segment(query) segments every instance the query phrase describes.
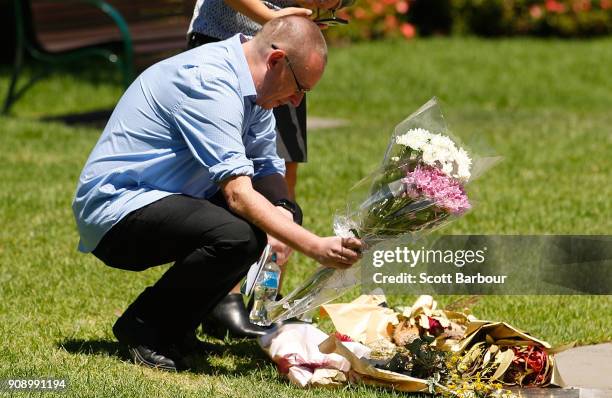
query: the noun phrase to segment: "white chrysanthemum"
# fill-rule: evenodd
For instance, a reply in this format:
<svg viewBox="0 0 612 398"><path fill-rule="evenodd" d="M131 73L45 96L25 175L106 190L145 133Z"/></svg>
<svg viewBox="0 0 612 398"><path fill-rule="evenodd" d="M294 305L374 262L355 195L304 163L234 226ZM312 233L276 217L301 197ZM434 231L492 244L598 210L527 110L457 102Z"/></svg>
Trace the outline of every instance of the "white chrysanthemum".
<svg viewBox="0 0 612 398"><path fill-rule="evenodd" d="M447 150L451 151L456 148L454 143L449 137L439 134L434 134L431 138L431 144L434 146L447 149Z"/></svg>
<svg viewBox="0 0 612 398"><path fill-rule="evenodd" d="M453 150L447 147L433 146L432 149L433 152L438 161L439 162L443 164L444 163L452 162L454 161Z"/></svg>
<svg viewBox="0 0 612 398"><path fill-rule="evenodd" d="M450 175L452 175L454 169L454 165L453 162L446 162L442 164L442 170L445 174Z"/></svg>
<svg viewBox="0 0 612 398"><path fill-rule="evenodd" d="M432 136L432 134L427 130L419 128L415 129L412 129L407 133L409 137L408 143L410 147L417 149L421 148L429 142Z"/></svg>
<svg viewBox="0 0 612 398"><path fill-rule="evenodd" d="M431 166L436 166L436 162L438 161L438 155L433 149L433 147L429 146L427 146L423 148L422 157L423 162Z"/></svg>
<svg viewBox="0 0 612 398"><path fill-rule="evenodd" d="M472 162L469 156L465 150L456 146L452 139L447 136L440 134L434 134L423 128L416 128L408 130L405 134L396 137L396 144L409 147L422 153L421 158L425 164L441 169L444 173L450 176L461 180L466 181L470 178L470 167ZM398 161L398 157L393 157L392 161Z"/></svg>
<svg viewBox="0 0 612 398"><path fill-rule="evenodd" d="M422 150L423 146L427 144L430 139L432 135L429 131L421 128L407 130L409 131L404 134L396 137L396 143L400 145L406 146L416 150Z"/></svg>
<svg viewBox="0 0 612 398"><path fill-rule="evenodd" d="M396 144L406 146L408 146L408 134L404 134L396 137Z"/></svg>
<svg viewBox="0 0 612 398"><path fill-rule="evenodd" d="M461 166L458 169L458 170L455 177L462 181L467 181L470 179L471 175L469 167Z"/></svg>
<svg viewBox="0 0 612 398"><path fill-rule="evenodd" d="M459 148L456 153L455 155L455 159L459 166L464 165L468 167L472 164L472 161L468 154L463 148Z"/></svg>
<svg viewBox="0 0 612 398"><path fill-rule="evenodd" d="M457 173L456 177L462 180L468 180L471 176L470 172L470 168L472 161L467 152L463 148L459 148L455 155L455 161L457 165Z"/></svg>

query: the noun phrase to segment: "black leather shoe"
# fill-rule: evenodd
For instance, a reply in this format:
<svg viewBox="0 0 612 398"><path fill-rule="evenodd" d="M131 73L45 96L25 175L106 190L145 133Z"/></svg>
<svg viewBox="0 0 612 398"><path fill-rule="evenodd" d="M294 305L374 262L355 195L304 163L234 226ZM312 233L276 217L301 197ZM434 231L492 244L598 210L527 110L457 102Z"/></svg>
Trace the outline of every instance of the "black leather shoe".
<svg viewBox="0 0 612 398"><path fill-rule="evenodd" d="M169 371L178 371L187 369L187 367L184 363L181 355L177 349L173 348L167 348L163 349L163 352L159 352L152 348L142 345L137 346L128 346L128 350L133 361L137 364L146 366L152 368Z"/></svg>
<svg viewBox="0 0 612 398"><path fill-rule="evenodd" d="M154 330L149 327L139 318L131 315L128 309L113 325L113 332L118 341L127 346L129 353L134 363L158 369L172 371L185 370L187 367L180 349L177 345L161 341Z"/></svg>
<svg viewBox="0 0 612 398"><path fill-rule="evenodd" d="M227 294L206 317L202 323L202 330L207 334L222 339L226 336L237 338L255 338L266 334L269 328L263 327L250 323L249 318L249 314L244 304L243 299L241 294Z"/></svg>

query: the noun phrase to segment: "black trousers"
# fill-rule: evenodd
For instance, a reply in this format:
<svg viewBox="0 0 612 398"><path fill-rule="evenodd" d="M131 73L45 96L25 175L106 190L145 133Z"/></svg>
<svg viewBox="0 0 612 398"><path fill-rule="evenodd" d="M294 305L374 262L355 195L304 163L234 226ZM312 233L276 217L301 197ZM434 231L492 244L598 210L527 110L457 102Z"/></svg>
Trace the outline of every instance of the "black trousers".
<svg viewBox="0 0 612 398"><path fill-rule="evenodd" d="M92 253L109 266L126 270L139 271L171 262L175 262L153 286L146 288L130 306L124 315L139 317L155 334L155 340L170 342L184 337L186 333L195 331L202 319L247 273L250 265L257 260L267 242L266 233L229 211L222 195L218 194L208 201L184 195L172 195L150 204L127 215L106 234Z"/></svg>

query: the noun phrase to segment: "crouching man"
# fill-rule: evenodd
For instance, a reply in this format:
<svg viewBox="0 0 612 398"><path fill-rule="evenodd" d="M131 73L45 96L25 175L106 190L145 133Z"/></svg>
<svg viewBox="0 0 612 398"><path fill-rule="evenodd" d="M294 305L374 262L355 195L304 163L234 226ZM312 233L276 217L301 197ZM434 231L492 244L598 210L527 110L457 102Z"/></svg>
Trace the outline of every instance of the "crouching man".
<svg viewBox="0 0 612 398"><path fill-rule="evenodd" d="M202 46L163 61L144 71L123 95L85 165L78 182L73 208L80 236L79 251L92 253L109 266L126 270L139 271L170 262L174 263L154 285L146 288L115 323L112 330L119 341L127 346L134 361L147 366L170 370L185 368L185 357L201 347L194 331L206 314L236 285L269 242L278 254L287 256L293 248L329 267L345 268L358 261L360 240L317 236L292 221L299 208L289 200L284 177L284 161L277 157L274 120L271 109L281 104L299 105L305 91L313 88L324 73L327 55L326 44L317 25L303 17L291 16L271 20L251 41L238 34L227 40Z"/></svg>

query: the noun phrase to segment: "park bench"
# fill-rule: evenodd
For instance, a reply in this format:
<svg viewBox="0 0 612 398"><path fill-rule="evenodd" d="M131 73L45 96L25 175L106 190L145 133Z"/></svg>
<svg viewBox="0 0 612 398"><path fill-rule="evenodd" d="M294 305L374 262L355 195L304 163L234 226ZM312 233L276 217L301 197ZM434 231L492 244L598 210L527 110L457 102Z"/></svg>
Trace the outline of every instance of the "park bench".
<svg viewBox="0 0 612 398"><path fill-rule="evenodd" d="M119 68L121 72L123 84L127 87L134 79L136 70L143 69L156 61L185 49L186 45L186 34L196 0L13 0L15 11L16 39L16 51L12 76L2 112L7 113L11 106L36 79L32 79L18 90L17 85L25 60L26 52L33 60L50 66L68 63L80 58L94 56L102 57Z"/></svg>

